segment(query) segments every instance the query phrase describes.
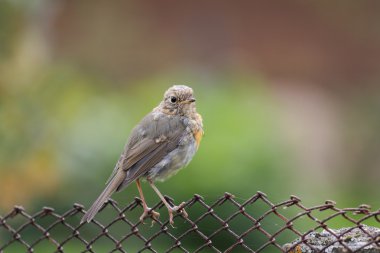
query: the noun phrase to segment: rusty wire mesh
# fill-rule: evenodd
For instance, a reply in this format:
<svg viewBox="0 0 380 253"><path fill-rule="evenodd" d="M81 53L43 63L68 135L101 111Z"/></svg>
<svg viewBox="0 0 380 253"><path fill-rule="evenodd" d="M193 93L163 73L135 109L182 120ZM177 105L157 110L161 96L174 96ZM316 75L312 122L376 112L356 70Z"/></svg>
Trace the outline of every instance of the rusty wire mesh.
<svg viewBox="0 0 380 253"><path fill-rule="evenodd" d="M380 210L372 211L368 205L362 205L356 208L338 208L333 201L327 201L321 205L310 207L305 207L297 196L291 196L288 200L278 203L272 203L264 193L258 192L246 201L236 199L232 194L226 193L210 204L202 196L196 195L186 202L187 218L177 214L175 218L175 228L171 227L165 215L166 211L161 201L152 208L156 210L161 209L162 217L151 226L148 219L145 225L138 220L142 211L140 199L136 198L126 206L122 207L111 199L91 223L79 224L80 219L85 211L82 205L76 204L64 213L58 213L48 206L36 213L30 214L21 207L17 206L7 214L0 216L0 252L298 252L304 252L305 247L311 252L326 252L333 244L343 248L343 252L355 252L359 249L364 249L370 247L380 250L380 233L373 235L363 228L367 226L380 227ZM354 249L350 248L347 240L349 231L361 230L369 239L359 247ZM323 244L321 248L316 248L310 242L308 236L319 231L328 234L334 239ZM333 229L347 227L343 233ZM172 203L173 199L167 198Z"/></svg>

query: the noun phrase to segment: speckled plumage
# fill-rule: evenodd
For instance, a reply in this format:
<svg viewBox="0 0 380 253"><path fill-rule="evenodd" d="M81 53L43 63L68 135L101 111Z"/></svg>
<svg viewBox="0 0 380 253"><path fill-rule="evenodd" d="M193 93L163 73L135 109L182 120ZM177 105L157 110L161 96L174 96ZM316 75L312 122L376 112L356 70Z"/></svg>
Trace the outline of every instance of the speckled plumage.
<svg viewBox="0 0 380 253"><path fill-rule="evenodd" d="M170 221L172 224L172 219L171 209L153 184L157 180L162 181L173 175L181 168L187 165L191 160L198 148L203 132L202 118L196 111L192 88L182 85L174 85L165 92L163 101L147 115L140 122L132 131L124 150L119 159L109 180L105 189L82 219L82 222L91 220L99 210L104 203L114 191L120 191L136 180L139 191L144 203L144 213L141 219L143 220L150 210L145 203L139 183L140 178L147 180L158 194L168 208L170 216Z"/></svg>

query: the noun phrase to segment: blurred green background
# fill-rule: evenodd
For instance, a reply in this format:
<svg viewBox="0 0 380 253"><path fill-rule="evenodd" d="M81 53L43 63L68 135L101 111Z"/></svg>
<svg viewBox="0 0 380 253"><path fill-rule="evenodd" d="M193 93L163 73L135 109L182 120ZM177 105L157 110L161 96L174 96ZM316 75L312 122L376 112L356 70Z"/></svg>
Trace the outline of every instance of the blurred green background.
<svg viewBox="0 0 380 253"><path fill-rule="evenodd" d="M380 147L380 1L315 1L241 1L237 3L208 0L197 3L168 0L160 1L76 1L64 0L0 1L0 212L6 213L15 205L22 205L31 211L50 205L63 212L78 201L88 207L101 191L121 152L132 127L160 101L165 90L173 84L185 84L194 88L199 112L203 115L205 135L198 153L188 167L164 183L158 185L162 192L171 196L178 202L189 199L196 192L211 201L228 191L243 201L259 190L265 192L274 201L286 200L290 194L298 195L306 205L317 205L328 199L336 200L339 206L355 206L365 203L379 209ZM134 185L123 192L113 196L126 204L138 194ZM149 203L156 203L159 199L148 186L143 185Z"/></svg>

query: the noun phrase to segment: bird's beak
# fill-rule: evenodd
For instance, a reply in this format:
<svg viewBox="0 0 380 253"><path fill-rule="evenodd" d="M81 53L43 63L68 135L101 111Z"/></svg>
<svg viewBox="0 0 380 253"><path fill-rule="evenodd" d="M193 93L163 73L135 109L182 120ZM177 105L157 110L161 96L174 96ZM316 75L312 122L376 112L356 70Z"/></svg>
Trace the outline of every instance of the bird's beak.
<svg viewBox="0 0 380 253"><path fill-rule="evenodd" d="M189 104L194 102L197 100L193 97L190 97L190 98L183 101L182 103L185 104Z"/></svg>

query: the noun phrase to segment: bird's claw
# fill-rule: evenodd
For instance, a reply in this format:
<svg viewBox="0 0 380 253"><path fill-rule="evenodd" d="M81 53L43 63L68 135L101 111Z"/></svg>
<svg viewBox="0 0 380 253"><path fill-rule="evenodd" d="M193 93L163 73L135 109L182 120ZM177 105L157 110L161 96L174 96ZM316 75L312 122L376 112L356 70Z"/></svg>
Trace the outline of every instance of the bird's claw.
<svg viewBox="0 0 380 253"><path fill-rule="evenodd" d="M143 213L140 217L139 219L142 224L146 224L144 223L144 219L148 217L152 217L152 222L151 226L153 226L153 225L155 221L155 220L159 219L160 213L159 213L155 211L151 208L146 208L148 209L145 209Z"/></svg>
<svg viewBox="0 0 380 253"><path fill-rule="evenodd" d="M189 217L188 216L187 212L185 211L184 206L187 204L184 202L183 201L180 205L171 207L169 210L169 222L172 227L175 228L174 225L174 217L173 212L178 212L185 218Z"/></svg>

